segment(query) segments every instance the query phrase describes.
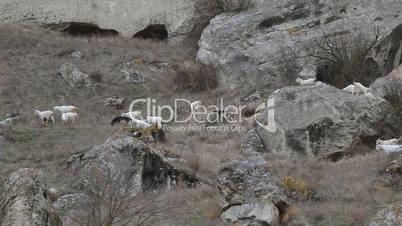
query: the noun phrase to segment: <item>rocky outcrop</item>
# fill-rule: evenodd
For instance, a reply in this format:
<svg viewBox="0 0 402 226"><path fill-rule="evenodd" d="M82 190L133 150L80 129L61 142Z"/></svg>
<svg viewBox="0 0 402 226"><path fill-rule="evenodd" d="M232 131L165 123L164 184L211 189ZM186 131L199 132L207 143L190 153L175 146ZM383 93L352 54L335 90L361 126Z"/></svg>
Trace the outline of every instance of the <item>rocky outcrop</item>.
<svg viewBox="0 0 402 226"><path fill-rule="evenodd" d="M47 211L48 203L44 195L45 187L45 181L43 173L39 170L31 169L21 169L9 175L8 179L1 189L3 189L3 193L0 198L0 204L5 204L2 206L3 220L1 223L2 226L21 225L40 226L47 225Z"/></svg>
<svg viewBox="0 0 402 226"><path fill-rule="evenodd" d="M156 150L150 147L142 141L127 135L118 135L107 140L105 144L94 147L79 154L73 156L67 161L68 168L76 173L77 177L75 186L81 189L86 187L91 179L100 175L107 177L109 172L112 175L117 175L125 173L129 173L131 187L138 192L152 190L165 187L169 188L176 185L178 181L186 184L192 186L198 183L198 179L189 171L185 169L177 167L172 164Z"/></svg>
<svg viewBox="0 0 402 226"><path fill-rule="evenodd" d="M72 87L81 88L90 86L94 84L89 75L81 71L75 66L71 64L62 64L59 69L58 74Z"/></svg>
<svg viewBox="0 0 402 226"><path fill-rule="evenodd" d="M270 109L266 109L259 119L255 129L264 142L266 149L276 153L306 155L335 160L349 154L354 154L366 149L374 149L376 137L399 137L401 126L401 121L390 104L382 98L372 97L363 95L355 96L328 85L318 83L317 85L304 87L286 87L273 94L270 99L275 105Z"/></svg>
<svg viewBox="0 0 402 226"><path fill-rule="evenodd" d="M258 6L247 11L236 14L227 13L218 16L211 20L210 25L205 29L199 42L200 48L197 55L198 60L205 64L213 66L218 72L220 85L229 88L260 89L276 90L291 83L295 76L310 77L315 77L315 63L306 58L291 57L304 55L300 47L311 40L322 38L326 35L353 34L372 32L374 26L380 26L389 35L376 50L372 57L377 64L382 75L387 75L400 57L400 42L401 38L399 25L402 6L398 0L381 1L359 0L343 0L339 1L325 0L321 1L301 0L294 1L262 0Z"/></svg>
<svg viewBox="0 0 402 226"><path fill-rule="evenodd" d="M277 225L280 220L280 214L285 212L290 205L290 201L281 188L275 178L270 171L267 163L264 158L256 153L253 153L244 158L236 159L231 161L223 166L220 171L218 177L218 187L222 196L222 207L224 211L220 217L226 222L241 225Z"/></svg>
<svg viewBox="0 0 402 226"><path fill-rule="evenodd" d="M154 0L150 1L142 0L116 0L78 1L50 0L34 0L30 1L20 0L0 0L0 22L17 23L32 22L43 25L57 25L61 30L69 28L71 22L75 23L76 29L80 30L80 26L89 26L104 30L117 32L126 37L130 37L152 25L162 25L170 37L187 33L192 29L193 9L193 2L184 0Z"/></svg>
<svg viewBox="0 0 402 226"><path fill-rule="evenodd" d="M391 72L388 76L382 77L376 80L370 87L370 92L377 96L387 99L392 105L398 108L402 107L402 64L401 66ZM395 109L398 110L402 110L400 109Z"/></svg>
<svg viewBox="0 0 402 226"><path fill-rule="evenodd" d="M376 215L376 216L371 219L368 225L371 226L393 226L402 225L402 205L398 204L397 205L391 206L380 210Z"/></svg>

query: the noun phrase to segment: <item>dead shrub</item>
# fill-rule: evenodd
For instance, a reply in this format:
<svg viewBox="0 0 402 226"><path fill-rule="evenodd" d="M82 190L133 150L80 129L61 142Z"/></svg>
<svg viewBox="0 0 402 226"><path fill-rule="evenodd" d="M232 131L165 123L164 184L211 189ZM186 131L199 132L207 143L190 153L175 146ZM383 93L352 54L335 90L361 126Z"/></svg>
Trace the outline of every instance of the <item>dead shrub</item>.
<svg viewBox="0 0 402 226"><path fill-rule="evenodd" d="M216 75L211 69L204 65L196 63L191 63L184 66L178 66L173 81L174 85L178 91L187 91L185 90L194 91L204 91L213 89L217 87L218 83Z"/></svg>
<svg viewBox="0 0 402 226"><path fill-rule="evenodd" d="M328 83L337 87L342 88L356 81L362 82L363 84L367 85L377 78L381 76L373 59L369 58L370 51L383 39L383 33L379 27L375 27L370 35L362 32L356 35L347 33L328 35L324 33L322 38L305 44L303 47L306 56L318 60L317 78L321 81Z"/></svg>
<svg viewBox="0 0 402 226"><path fill-rule="evenodd" d="M89 78L93 81L97 83L99 83L103 82L103 74L101 72L97 71L93 72L92 71L89 75Z"/></svg>
<svg viewBox="0 0 402 226"><path fill-rule="evenodd" d="M200 163L199 159L195 158L191 159L190 159L186 161L188 166L190 167L193 172L193 174L196 174L198 171L200 167Z"/></svg>
<svg viewBox="0 0 402 226"><path fill-rule="evenodd" d="M302 180L297 180L289 176L286 176L281 179L282 187L283 185L284 189L289 193L292 193L298 197L294 197L298 199L300 198L305 199L309 199L313 197L314 196L314 192L310 185L306 182Z"/></svg>
<svg viewBox="0 0 402 226"><path fill-rule="evenodd" d="M93 168L94 176L89 179L87 186L83 192L88 197L88 201L84 204L74 207L78 210L72 215L68 216L77 224L83 226L101 226L124 225L152 225L159 220L166 217L168 208L172 208L169 201L161 196L154 192L147 193L138 191L130 179L129 166L124 161L119 169L113 172L109 170L105 173Z"/></svg>

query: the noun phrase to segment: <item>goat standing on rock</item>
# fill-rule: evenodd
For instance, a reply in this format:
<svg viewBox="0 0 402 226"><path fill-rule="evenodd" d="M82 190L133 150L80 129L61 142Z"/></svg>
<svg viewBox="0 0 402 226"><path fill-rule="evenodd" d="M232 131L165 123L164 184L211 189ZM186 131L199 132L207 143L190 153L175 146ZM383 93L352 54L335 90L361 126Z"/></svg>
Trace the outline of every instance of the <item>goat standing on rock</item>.
<svg viewBox="0 0 402 226"><path fill-rule="evenodd" d="M316 78L313 78L304 80L300 78L297 78L296 81L296 83L300 85L300 86L304 86L315 85L316 81Z"/></svg>

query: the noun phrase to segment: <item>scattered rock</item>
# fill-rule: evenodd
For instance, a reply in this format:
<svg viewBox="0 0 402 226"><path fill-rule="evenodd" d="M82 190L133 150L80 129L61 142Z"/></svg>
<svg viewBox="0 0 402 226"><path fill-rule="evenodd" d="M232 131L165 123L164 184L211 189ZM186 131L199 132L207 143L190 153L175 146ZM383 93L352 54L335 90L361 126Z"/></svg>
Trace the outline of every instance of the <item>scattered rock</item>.
<svg viewBox="0 0 402 226"><path fill-rule="evenodd" d="M253 129L249 131L244 138L242 143L241 146L242 151L246 153L252 153L254 152L261 153L265 152L265 148L263 143L257 132Z"/></svg>
<svg viewBox="0 0 402 226"><path fill-rule="evenodd" d="M398 204L397 205L391 206L380 210L376 215L376 216L371 219L368 225L371 226L398 226L402 225L402 205Z"/></svg>
<svg viewBox="0 0 402 226"><path fill-rule="evenodd" d="M119 65L119 70L121 74L124 81L128 83L141 84L144 82L144 77L141 72L140 72L133 67L132 67L131 63L124 63Z"/></svg>
<svg viewBox="0 0 402 226"><path fill-rule="evenodd" d="M93 85L93 83L88 74L84 73L81 71L75 66L71 64L64 64L60 66L58 73L71 87L79 88L91 86Z"/></svg>
<svg viewBox="0 0 402 226"><path fill-rule="evenodd" d="M259 119L255 129L263 141L266 148L275 153L305 155L328 159L336 161L346 155L354 154L365 148L371 150L375 148L377 138L381 136L390 137L397 137L401 128L401 121L389 103L381 98L369 98L365 96L355 96L328 85L323 84L309 87L284 87L270 97L274 101L273 112L265 110ZM268 119L274 119L269 124Z"/></svg>
<svg viewBox="0 0 402 226"><path fill-rule="evenodd" d="M71 53L71 55L72 59L76 60L80 60L82 55L81 56L81 52L79 51L75 51Z"/></svg>
<svg viewBox="0 0 402 226"><path fill-rule="evenodd" d="M126 101L126 98L122 97L114 96L116 97L111 97L106 99L105 102L105 107L111 107L117 109L123 109L125 105Z"/></svg>

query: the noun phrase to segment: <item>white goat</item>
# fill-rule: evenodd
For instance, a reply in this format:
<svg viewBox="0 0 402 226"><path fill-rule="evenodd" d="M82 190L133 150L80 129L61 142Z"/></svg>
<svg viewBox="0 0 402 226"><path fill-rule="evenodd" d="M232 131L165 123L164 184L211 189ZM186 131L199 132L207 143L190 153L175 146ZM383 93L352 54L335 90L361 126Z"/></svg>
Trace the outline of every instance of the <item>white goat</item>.
<svg viewBox="0 0 402 226"><path fill-rule="evenodd" d="M71 112L78 112L78 108L74 106L70 105L71 106L58 106L54 107L54 111L56 111L60 113L61 114Z"/></svg>
<svg viewBox="0 0 402 226"><path fill-rule="evenodd" d="M123 113L120 115L123 117L127 117L133 119L141 119L142 121L142 112L140 111L135 111L131 112Z"/></svg>
<svg viewBox="0 0 402 226"><path fill-rule="evenodd" d="M397 152L401 152L402 150L402 145L376 145L376 150L379 151L386 152L384 153L389 154Z"/></svg>
<svg viewBox="0 0 402 226"><path fill-rule="evenodd" d="M42 123L45 124L49 123L51 120L53 124L55 122L54 120L53 111L42 111L36 110L35 109L34 114L39 117Z"/></svg>
<svg viewBox="0 0 402 226"><path fill-rule="evenodd" d="M354 95L356 90L355 85L351 84L353 85L350 85L344 88L343 91L350 93L353 95Z"/></svg>
<svg viewBox="0 0 402 226"><path fill-rule="evenodd" d="M62 124L73 123L78 116L78 114L74 112L66 112L68 113L64 113L61 115L62 123Z"/></svg>
<svg viewBox="0 0 402 226"><path fill-rule="evenodd" d="M359 95L368 93L369 89L369 88L366 87L362 84L358 82L354 82L355 94Z"/></svg>
<svg viewBox="0 0 402 226"><path fill-rule="evenodd" d="M313 85L316 83L316 78L313 78L304 80L300 78L297 78L296 81L296 83L300 85L300 86L304 86Z"/></svg>
<svg viewBox="0 0 402 226"><path fill-rule="evenodd" d="M142 120L134 119L132 119L132 125L136 128L141 129L145 129L151 126L152 125Z"/></svg>
<svg viewBox="0 0 402 226"><path fill-rule="evenodd" d="M378 139L376 142L377 145L399 145L399 139L397 139L393 138L395 139L384 140Z"/></svg>
<svg viewBox="0 0 402 226"><path fill-rule="evenodd" d="M197 112L199 107L201 106L201 101L195 101L191 103L190 108L191 106L191 111L193 111Z"/></svg>
<svg viewBox="0 0 402 226"><path fill-rule="evenodd" d="M7 127L11 126L12 125L21 117L17 116L14 116L16 117L11 117L3 120L1 121L0 122L0 126Z"/></svg>
<svg viewBox="0 0 402 226"><path fill-rule="evenodd" d="M159 129L163 128L162 127L162 118L160 117L155 117L147 116L146 121L152 125L154 125L158 126Z"/></svg>

